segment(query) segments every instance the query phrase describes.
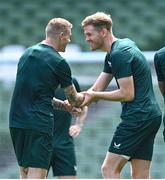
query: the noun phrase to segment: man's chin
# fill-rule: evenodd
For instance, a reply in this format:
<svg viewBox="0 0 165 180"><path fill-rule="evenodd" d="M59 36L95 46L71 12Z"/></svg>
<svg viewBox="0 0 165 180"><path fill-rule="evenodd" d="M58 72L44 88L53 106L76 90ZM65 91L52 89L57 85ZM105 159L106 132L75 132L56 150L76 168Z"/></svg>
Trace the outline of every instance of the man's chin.
<svg viewBox="0 0 165 180"><path fill-rule="evenodd" d="M99 48L90 47L90 50L93 51L97 50Z"/></svg>

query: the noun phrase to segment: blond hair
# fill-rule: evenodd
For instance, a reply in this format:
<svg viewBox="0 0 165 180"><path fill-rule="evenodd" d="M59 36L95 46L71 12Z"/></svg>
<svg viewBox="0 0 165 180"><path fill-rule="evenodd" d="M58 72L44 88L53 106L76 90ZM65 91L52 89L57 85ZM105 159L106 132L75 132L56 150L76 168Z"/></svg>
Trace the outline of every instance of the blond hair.
<svg viewBox="0 0 165 180"><path fill-rule="evenodd" d="M86 17L82 22L81 24L83 28L84 27L88 25L93 25L95 28L100 29L105 28L109 30L110 31L112 31L112 26L113 22L112 21L111 16L110 14L106 14L102 12L98 12L96 13Z"/></svg>
<svg viewBox="0 0 165 180"><path fill-rule="evenodd" d="M62 32L65 34L69 33L67 32L69 31L67 30L72 28L72 24L68 21L66 19L60 18L54 18L50 20L47 25L45 31L46 37L54 38L54 37L58 35Z"/></svg>

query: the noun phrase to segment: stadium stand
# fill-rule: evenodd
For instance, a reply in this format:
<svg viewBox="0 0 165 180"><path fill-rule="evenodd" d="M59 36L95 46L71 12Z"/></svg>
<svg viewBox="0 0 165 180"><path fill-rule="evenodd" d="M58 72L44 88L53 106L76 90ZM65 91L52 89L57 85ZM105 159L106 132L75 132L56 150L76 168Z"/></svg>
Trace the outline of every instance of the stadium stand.
<svg viewBox="0 0 165 180"><path fill-rule="evenodd" d="M80 24L82 20L85 16L93 13L97 11L103 11L112 15L114 22L114 30L116 35L121 38L125 37L129 37L133 39L140 46L142 50L156 50L162 46L164 41L164 34L165 26L163 22L165 13L165 4L164 0L141 0L137 1L123 0L113 0L109 1L105 0L92 0L90 1L86 0L82 1L78 0L46 0L48 1L42 0L35 1L31 0L10 0L8 1L4 0L0 0L0 32L2 36L2 40L0 42L0 47L10 44L21 44L27 46L29 46L41 40L44 36L43 29L48 20L54 17L62 17L66 18L72 22L74 26L73 31L73 35L72 42L79 45L84 51L89 49L87 45L84 40L83 33Z"/></svg>

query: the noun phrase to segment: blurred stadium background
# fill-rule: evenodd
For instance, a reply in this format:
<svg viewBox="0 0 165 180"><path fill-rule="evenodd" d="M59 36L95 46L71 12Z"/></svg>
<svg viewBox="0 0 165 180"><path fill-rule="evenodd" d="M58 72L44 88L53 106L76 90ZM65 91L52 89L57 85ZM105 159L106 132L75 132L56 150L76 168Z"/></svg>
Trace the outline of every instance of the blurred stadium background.
<svg viewBox="0 0 165 180"><path fill-rule="evenodd" d="M150 63L152 71L155 92L161 108L163 110L164 103L157 86L154 67L153 66L153 58L154 52L165 45L165 25L164 21L165 13L165 0L140 0L136 1L130 0L45 0L0 0L0 160L0 178L18 178L18 169L13 150L9 134L8 125L8 118L11 96L13 90L14 84L17 61L25 48L41 41L44 37L44 29L49 19L56 17L62 17L71 21L74 25L73 30L72 42L64 55L70 64L74 75L79 81L83 90L89 88L103 68L104 53L99 52L93 53L89 53L89 48L84 40L84 36L81 27L81 22L86 15L89 15L97 11L103 11L111 14L114 22L114 32L116 36L122 38L126 37L130 38L136 42L144 53ZM120 120L120 112L121 110L120 103L102 101L97 104L93 104L89 109L89 113L81 135L75 139L78 168L78 178L102 178L100 168L114 131L116 126ZM151 178L165 178L165 146L162 135L163 125L162 125L156 138L152 167ZM122 176L124 178L130 178L129 169L129 163L124 169ZM50 172L49 178L53 177ZM114 86L111 88L115 88L115 82Z"/></svg>

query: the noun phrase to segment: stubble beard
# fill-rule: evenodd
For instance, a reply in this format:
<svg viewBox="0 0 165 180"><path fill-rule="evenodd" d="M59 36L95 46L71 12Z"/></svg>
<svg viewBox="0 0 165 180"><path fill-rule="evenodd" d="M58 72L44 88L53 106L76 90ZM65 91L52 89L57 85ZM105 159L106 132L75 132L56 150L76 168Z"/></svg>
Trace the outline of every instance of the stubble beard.
<svg viewBox="0 0 165 180"><path fill-rule="evenodd" d="M100 43L98 44L96 45L98 46L92 47L93 46L90 47L91 51L93 51L100 50L102 46Z"/></svg>

